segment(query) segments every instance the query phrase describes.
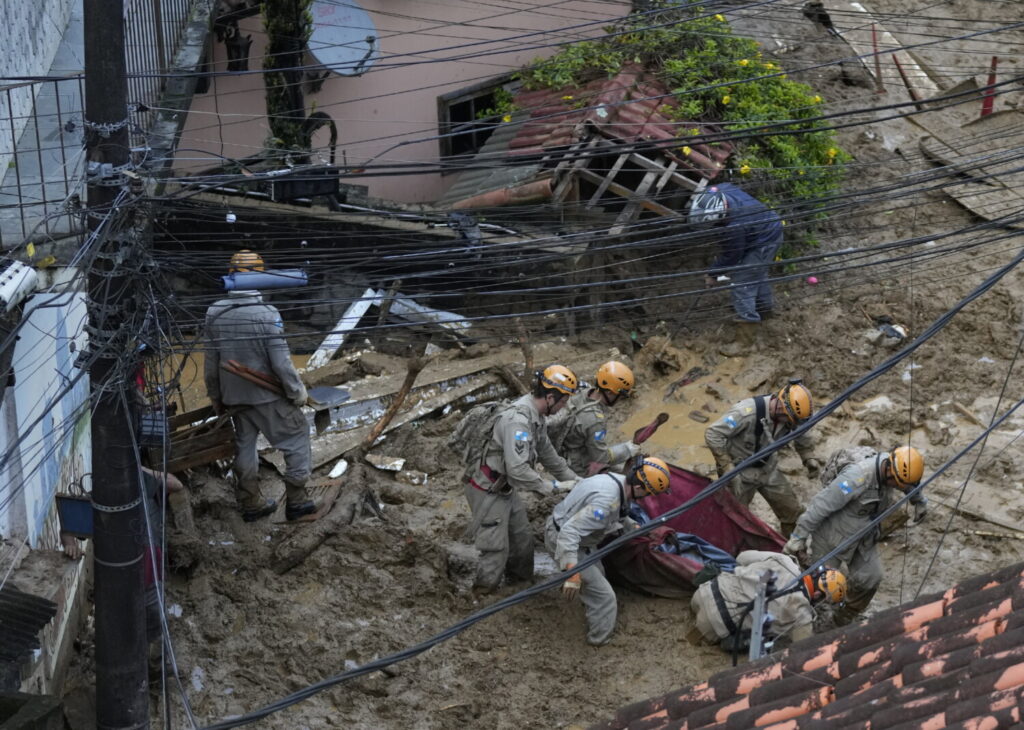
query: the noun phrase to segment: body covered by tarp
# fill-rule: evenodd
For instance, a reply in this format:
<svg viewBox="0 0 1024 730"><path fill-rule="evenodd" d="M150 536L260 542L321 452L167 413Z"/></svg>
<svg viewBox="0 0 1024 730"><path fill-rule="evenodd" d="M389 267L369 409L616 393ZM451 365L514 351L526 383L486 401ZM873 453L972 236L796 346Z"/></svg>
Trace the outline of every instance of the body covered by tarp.
<svg viewBox="0 0 1024 730"><path fill-rule="evenodd" d="M694 591L693 579L709 560L726 569L731 568L722 557L723 552L732 557L745 550L781 551L786 539L752 513L724 488L650 532L628 543L604 559L604 564L610 579L616 583L661 596L674 598L688 596ZM685 469L670 464L671 488L668 492L639 500L639 506L652 520L693 498L709 485L711 480Z"/></svg>

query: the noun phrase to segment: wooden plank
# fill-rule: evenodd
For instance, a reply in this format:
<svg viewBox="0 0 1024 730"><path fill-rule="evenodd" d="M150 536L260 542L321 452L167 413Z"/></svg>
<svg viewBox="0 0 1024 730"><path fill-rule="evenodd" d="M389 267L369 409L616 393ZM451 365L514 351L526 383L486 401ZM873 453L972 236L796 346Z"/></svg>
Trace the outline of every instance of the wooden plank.
<svg viewBox="0 0 1024 730"><path fill-rule="evenodd" d="M371 305L380 302L380 294L372 288L367 288L361 297L352 302L330 332L326 336L319 347L308 360L305 371L313 370L327 364L334 356L343 343L349 332L356 327Z"/></svg>
<svg viewBox="0 0 1024 730"><path fill-rule="evenodd" d="M171 473L183 471L186 469L209 464L219 459L225 459L233 457L235 452L234 439L229 443L216 445L203 450L189 453L184 453L179 456L173 456L167 461L166 470ZM150 466L162 466L159 462Z"/></svg>
<svg viewBox="0 0 1024 730"><path fill-rule="evenodd" d="M552 201L561 202L570 189L574 179L573 172L586 167L594 158L590 155L579 155L580 152L586 152L597 145L598 139L594 137L586 141L586 143L581 142L571 147L565 158L555 169L556 177L561 171L562 175L552 195ZM571 166L567 163L572 158ZM580 156L571 157L573 153Z"/></svg>
<svg viewBox="0 0 1024 730"><path fill-rule="evenodd" d="M662 216L677 217L681 217L680 213L656 202L650 199L642 198L637 201L643 207ZM617 183L612 182L607 186L610 191L626 199L632 199L636 194L624 186ZM597 184L601 183L603 179L601 176L586 169L581 169L576 173Z"/></svg>
<svg viewBox="0 0 1024 730"><path fill-rule="evenodd" d="M655 189L656 193L661 193L665 185L672 177L678 164L677 162L673 160L655 184Z"/></svg>
<svg viewBox="0 0 1024 730"><path fill-rule="evenodd" d="M631 196L631 200L620 213L616 219L615 225L609 229L609 235L617 235L623 231L628 223L634 220L638 215L640 211L640 201L647 196L647 193L656 181L659 175L658 171L651 171L646 173L644 177L637 187L633 196Z"/></svg>
<svg viewBox="0 0 1024 730"><path fill-rule="evenodd" d="M670 166L666 167L658 162L635 152L631 154L630 161L642 168L659 172L668 172L668 177L666 182L669 180L680 187L684 188L691 191L696 189L699 183L694 181L679 173L674 171L678 164L676 161L672 161ZM658 191L664 186L664 182L659 181Z"/></svg>
<svg viewBox="0 0 1024 730"><path fill-rule="evenodd" d="M587 203L585 207L589 209L596 205L607 190L609 185L613 180L627 160L629 156L624 154L619 156L605 177L604 181L598 186L597 190Z"/></svg>

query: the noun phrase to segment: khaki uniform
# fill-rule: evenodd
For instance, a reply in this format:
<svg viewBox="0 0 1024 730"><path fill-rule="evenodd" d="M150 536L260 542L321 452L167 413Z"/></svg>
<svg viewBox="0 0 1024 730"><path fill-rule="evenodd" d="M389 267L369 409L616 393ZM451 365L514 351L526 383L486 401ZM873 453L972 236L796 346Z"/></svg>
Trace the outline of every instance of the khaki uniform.
<svg viewBox="0 0 1024 730"><path fill-rule="evenodd" d="M264 501L259 488L256 441L260 433L284 455L286 466L284 477L289 504L298 504L309 499L305 487L311 471L310 429L303 412L291 402L305 395L306 391L291 360L289 348L283 336L283 322L277 309L263 302L258 292L230 292L228 298L217 301L208 309L206 317L206 337L208 345L205 355L204 379L209 397L228 406L245 406L232 417L236 435L236 454L235 467L239 500L243 510L263 507ZM219 363L234 360L253 369L276 375L283 384L285 398L221 369Z"/></svg>
<svg viewBox="0 0 1024 730"><path fill-rule="evenodd" d="M879 474L881 456L875 455L845 466L830 483L815 495L797 523L794 535L810 538L810 560L816 562L848 538L863 529L891 503L892 489L885 485ZM851 621L868 606L881 581L883 573L876 545L879 533L877 526L852 545L826 563L829 567L844 571L848 581L846 603L835 615L837 624L843 625Z"/></svg>
<svg viewBox="0 0 1024 730"><path fill-rule="evenodd" d="M555 448L577 474L585 475L592 461L611 466L623 462L629 457L630 451L625 443L611 445L607 443L607 407L602 403L589 397L593 390L585 390L571 396L565 408L548 423L548 430Z"/></svg>
<svg viewBox="0 0 1024 730"><path fill-rule="evenodd" d="M623 529L624 521L632 522L626 515L628 507L624 477L611 474L599 474L580 481L554 510L545 527L545 545L562 571L595 550L606 537ZM587 625L587 642L593 645L601 645L607 642L615 628L617 613L616 595L604 574L602 563L598 562L581 571L580 599L585 608Z"/></svg>
<svg viewBox="0 0 1024 730"><path fill-rule="evenodd" d="M736 629L750 631L752 624L752 611L748 612L756 595L760 577L765 570L773 571L775 591L782 591L799 578L801 571L795 559L785 554L763 551L743 551L737 557L737 566L733 573L723 572L713 579L700 585L691 600L691 606L695 614L697 628L707 641L716 642L731 636ZM766 609L772 619L766 633L775 638L788 637L796 642L813 634L813 609L801 583L795 590L773 596L769 594Z"/></svg>
<svg viewBox="0 0 1024 730"><path fill-rule="evenodd" d="M497 588L506 570L514 579L529 580L533 575L534 537L518 491L523 489L548 494L552 489L551 480L543 478L534 468L538 461L558 480L576 479L576 475L555 451L548 437L543 418L534 407L532 395L527 394L510 404L498 418L489 441L485 447L482 466L475 470L464 489L476 525L475 544L480 553L475 585L487 589Z"/></svg>
<svg viewBox="0 0 1024 730"><path fill-rule="evenodd" d="M729 463L736 464L755 453L757 415L755 399L763 399L765 407L760 444L761 449L789 434L794 428L787 422L775 424L768 413L771 396L759 396L739 401L705 431L705 441L715 458L717 464ZM789 536L801 511L801 506L788 480L778 468L778 451L771 453L760 465L746 468L729 483L729 490L745 505L749 505L755 493L759 492L769 505L779 520L782 534ZM804 464L812 457L813 440L806 434L793 442Z"/></svg>

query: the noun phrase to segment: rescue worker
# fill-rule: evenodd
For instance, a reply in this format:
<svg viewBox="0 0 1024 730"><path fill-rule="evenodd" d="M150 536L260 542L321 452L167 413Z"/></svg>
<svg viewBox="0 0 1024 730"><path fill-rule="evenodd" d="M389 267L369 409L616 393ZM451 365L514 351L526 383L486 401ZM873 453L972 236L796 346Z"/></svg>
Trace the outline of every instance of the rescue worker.
<svg viewBox="0 0 1024 730"><path fill-rule="evenodd" d="M668 491L670 484L670 472L664 460L647 456L638 456L627 464L626 475L605 472L581 480L554 510L545 526L545 545L562 571L571 570L584 557L594 551L605 538L625 529L636 529L636 524L627 516L631 502L642 497ZM585 607L588 643L598 647L608 642L615 628L617 612L616 596L604 573L601 563L596 562L564 581L561 591L567 600L574 600L578 594Z"/></svg>
<svg viewBox="0 0 1024 730"><path fill-rule="evenodd" d="M749 645L749 636L752 625L752 608L762 574L770 570L772 581L766 594L766 611L772 619L766 629L766 637L776 639L784 638L796 642L813 635L814 604L825 598L838 605L846 595L847 582L845 576L837 570L822 570L815 578L801 575L801 568L793 557L775 552L747 550L738 554L734 572L722 572L699 586L691 599L691 606L696 618L696 627L706 641L720 644L726 650L739 649Z"/></svg>
<svg viewBox="0 0 1024 730"><path fill-rule="evenodd" d="M556 450L577 474L586 475L591 464L595 462L605 466L620 464L640 452L640 446L628 441L613 445L606 443L608 409L628 398L635 384L635 378L630 368L619 361L608 361L598 368L595 379L596 387L580 391L569 398L567 406L557 417L549 422L548 430Z"/></svg>
<svg viewBox="0 0 1024 730"><path fill-rule="evenodd" d="M787 554L804 557L810 540L810 563L817 563L846 540L864 530L889 506L893 487L905 493L917 486L923 476L924 466L923 457L917 449L909 446L899 446L887 453L871 455L844 466L826 487L817 493L797 522L796 527L783 549ZM843 566L850 583L846 604L835 614L836 624L841 626L849 623L867 608L882 579L882 568L876 545L880 529L875 525L866 531L856 542L825 562L827 566L837 568ZM920 522L927 510L927 501L919 492L910 500L914 507L914 522Z"/></svg>
<svg viewBox="0 0 1024 730"><path fill-rule="evenodd" d="M778 214L750 195L731 183L723 183L697 191L691 196L688 212L688 222L695 227L711 226L721 235L720 252L705 277L705 288L715 287L717 276L728 275L732 281L730 289L736 322L756 323L772 315L774 306L771 286L768 280L769 269L783 241L783 226Z"/></svg>
<svg viewBox="0 0 1024 730"><path fill-rule="evenodd" d="M715 460L718 477L730 472L736 464L790 433L813 414L811 392L798 380L794 379L776 394L757 396L740 401L705 430L705 441ZM745 469L729 483L729 489L743 505L749 505L755 492L761 493L779 520L781 533L786 537L791 533L801 510L801 506L789 482L778 466L779 456L776 450L756 464ZM811 478L816 477L821 467L820 462L812 456L813 441L808 433L792 442Z"/></svg>
<svg viewBox="0 0 1024 730"><path fill-rule="evenodd" d="M514 580L529 580L533 577L534 554L534 537L525 508L519 496L520 489L547 494L568 491L580 479L556 452L547 435L544 419L560 411L577 388L579 380L569 368L553 364L537 374L534 390L509 404L498 416L484 449L480 465L474 470L465 487L465 492L473 517L470 533L480 554L474 586L485 592L495 589L506 572ZM545 479L535 469L538 460L555 479Z"/></svg>
<svg viewBox="0 0 1024 730"><path fill-rule="evenodd" d="M257 437L261 432L270 444L283 452L286 465L284 480L286 487L286 519L293 520L316 511L316 504L309 498L305 486L311 471L310 427L300 407L306 403L307 393L292 362L288 345L283 336L283 321L277 309L263 302L259 292L252 290L232 290L208 309L205 322L208 346L205 355L204 380L214 410L219 414L231 409L236 441L236 494L244 521L250 522L274 513L277 502L262 495L258 475ZM222 369L220 363L232 359L252 369L275 375L280 379L285 395L281 396ZM264 271L264 262L256 252L243 250L232 256L229 272Z"/></svg>

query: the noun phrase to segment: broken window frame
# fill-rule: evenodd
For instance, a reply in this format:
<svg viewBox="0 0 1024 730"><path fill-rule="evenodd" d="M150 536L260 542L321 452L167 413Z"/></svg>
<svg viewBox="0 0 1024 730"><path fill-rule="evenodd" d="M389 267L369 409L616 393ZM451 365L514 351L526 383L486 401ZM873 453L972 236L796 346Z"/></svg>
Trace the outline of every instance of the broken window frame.
<svg viewBox="0 0 1024 730"><path fill-rule="evenodd" d="M439 152L441 161L447 163L441 174L457 172L464 165L468 165L485 144L493 132L495 127L479 129L480 126L500 124L501 115L477 119L478 110L494 106L493 93L501 87L515 95L522 83L509 74L487 80L437 97L439 138ZM453 123L451 119L451 111L453 107L470 102L471 117L465 121ZM471 146L457 149L455 140L476 135L484 135L478 142L475 138ZM460 128L465 128L464 132L451 136L453 132L460 132Z"/></svg>

